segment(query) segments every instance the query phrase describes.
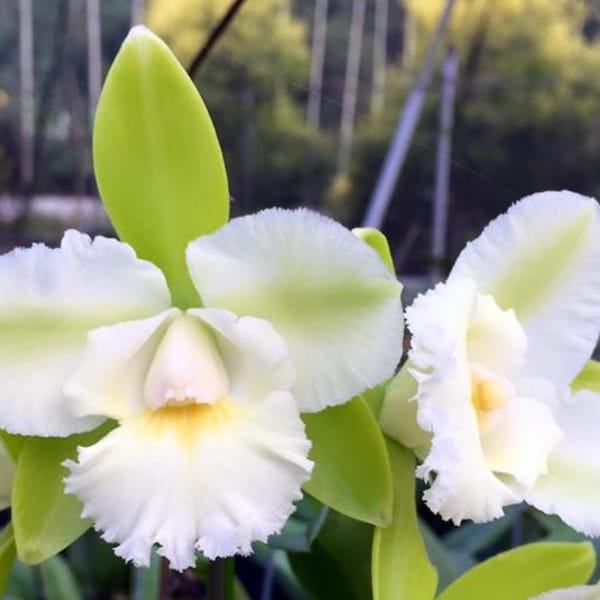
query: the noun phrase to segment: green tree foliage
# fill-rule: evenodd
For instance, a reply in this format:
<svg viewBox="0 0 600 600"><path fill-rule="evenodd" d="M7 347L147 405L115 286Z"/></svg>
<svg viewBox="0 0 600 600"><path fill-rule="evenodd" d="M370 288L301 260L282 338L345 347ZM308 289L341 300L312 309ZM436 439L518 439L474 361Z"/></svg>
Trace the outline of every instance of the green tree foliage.
<svg viewBox="0 0 600 600"><path fill-rule="evenodd" d="M600 178L597 166L600 162L599 111L600 81L594 74L600 71L600 43L594 38L594 8L579 0L457 0L448 38L460 53L460 68L454 137L451 196L452 200L449 232L452 258L467 238L493 216L521 197L538 190L567 188L591 195L600 194ZM408 267L419 272L428 265L428 237L434 168L439 89L439 80L432 85L426 108L388 216L387 227L395 251L405 242L407 229L413 224L419 236ZM413 74L396 70L394 76L395 100L388 103L388 114L379 127L364 128L357 152L351 190L353 219L359 219L372 189ZM444 2L438 0L416 1L407 3L416 27L418 44L416 65L435 26Z"/></svg>
<svg viewBox="0 0 600 600"><path fill-rule="evenodd" d="M288 0L263 0L246 3L197 73L196 80L210 111L224 149L233 200L232 210L237 213L274 205L291 206L301 204L315 204L324 191L331 163L331 152L321 135L306 130L303 96L308 74L307 22L294 17ZM152 0L148 10L148 26L167 41L184 64L189 64L202 45L211 30L230 5L228 0L209 2L190 0L174 3L167 0Z"/></svg>

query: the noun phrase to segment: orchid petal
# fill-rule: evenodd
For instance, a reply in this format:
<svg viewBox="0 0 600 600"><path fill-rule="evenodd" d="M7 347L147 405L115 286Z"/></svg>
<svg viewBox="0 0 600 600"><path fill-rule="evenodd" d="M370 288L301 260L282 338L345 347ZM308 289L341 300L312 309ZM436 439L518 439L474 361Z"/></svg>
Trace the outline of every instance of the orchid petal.
<svg viewBox="0 0 600 600"><path fill-rule="evenodd" d="M367 388L373 387L392 375L402 352L402 321L399 295L402 288L374 250L337 223L307 210L289 211L274 208L251 216L235 219L215 233L192 242L188 247L187 256L191 276L206 306L231 310L237 314L257 316L271 321L287 342L297 374L297 380L292 390L302 411L313 412L344 402Z"/></svg>
<svg viewBox="0 0 600 600"><path fill-rule="evenodd" d="M526 374L548 378L559 386L569 385L595 347L600 321L600 208L595 200L570 192L539 192L524 199L488 225L481 235L467 246L458 258L449 278L469 277L475 280L481 293L492 295L502 309L513 309L527 336Z"/></svg>
<svg viewBox="0 0 600 600"><path fill-rule="evenodd" d="M72 413L80 417L99 415L119 420L137 415L147 407L144 397L144 387L149 369L160 342L168 326L176 316L181 314L178 309L170 309L153 317L121 323L96 329L90 332L86 349L79 367L65 386L64 391L69 400Z"/></svg>
<svg viewBox="0 0 600 600"><path fill-rule="evenodd" d="M589 391L581 391L576 394L557 411L556 419L563 432L564 436L550 454L548 461L548 472L540 477L525 498L528 503L549 514L556 514L572 528L591 536L600 536L600 513L597 509L600 505L600 437L597 432L600 421L600 395Z"/></svg>
<svg viewBox="0 0 600 600"><path fill-rule="evenodd" d="M275 389L290 389L295 381L295 373L286 344L282 337L268 321L252 317L239 317L228 311L217 309L191 309L187 313L201 320L213 330L219 350L227 369L230 387L229 394L242 404L260 397Z"/></svg>
<svg viewBox="0 0 600 600"><path fill-rule="evenodd" d="M418 383L418 423L423 430L433 433L431 450L417 471L418 475L428 482L434 473L435 478L423 496L432 511L458 524L466 517L480 523L503 515L503 506L518 502L518 496L494 475L486 463L480 442L478 421L471 399L471 374L466 352L468 323L477 299L477 291L473 282L467 279L457 279L441 285L418 297L407 311L407 323L413 335L413 344L409 357L414 366L413 373Z"/></svg>
<svg viewBox="0 0 600 600"><path fill-rule="evenodd" d="M87 332L96 327L134 318L142 318L164 310L171 303L163 274L151 264L137 259L131 247L114 240L98 237L93 240L75 231L65 233L60 249L52 250L40 244L28 249L18 249L0 257L0 286L3 291L0 303L0 426L9 432L43 436L61 436L94 428L102 420L95 417L79 418L70 413L62 391L64 384L77 367L85 348Z"/></svg>
<svg viewBox="0 0 600 600"><path fill-rule="evenodd" d="M530 598L530 600L600 600L600 585L596 584L597 585L584 585L567 588L558 589Z"/></svg>
<svg viewBox="0 0 600 600"><path fill-rule="evenodd" d="M541 474L546 472L548 455L562 435L561 431L554 418L552 410L544 400L548 393L546 381L538 382L540 399L517 395L508 401L508 405L496 412L494 421L481 435L481 442L488 467L495 472L512 476L522 485L530 487Z"/></svg>
<svg viewBox="0 0 600 600"><path fill-rule="evenodd" d="M195 550L199 550L208 558L250 553L252 541L266 541L269 535L278 532L294 509L293 502L301 497L301 486L310 475L312 464L307 458L309 446L294 400L288 392L278 391L255 403L242 405L228 399L214 405L191 405L152 411L126 421L95 445L79 449L78 461L66 463L71 472L66 481L66 491L78 495L84 505L82 516L91 517L107 541L119 543L115 553L141 566L148 566L152 545L159 544L159 553L169 560L173 568L182 570L195 564Z"/></svg>

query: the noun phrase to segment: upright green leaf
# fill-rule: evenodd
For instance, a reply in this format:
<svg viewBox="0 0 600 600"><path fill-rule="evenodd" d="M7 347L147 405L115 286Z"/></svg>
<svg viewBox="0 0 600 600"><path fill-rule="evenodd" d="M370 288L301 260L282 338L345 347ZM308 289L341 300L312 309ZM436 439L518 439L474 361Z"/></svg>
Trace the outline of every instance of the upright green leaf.
<svg viewBox="0 0 600 600"><path fill-rule="evenodd" d="M589 360L571 385L572 390L575 392L581 390L589 390L600 393L600 362L593 360Z"/></svg>
<svg viewBox="0 0 600 600"><path fill-rule="evenodd" d="M12 498L12 516L18 557L24 562L31 564L37 564L53 556L76 539L90 527L91 522L80 518L82 504L73 496L64 494L63 480L68 471L62 464L66 459L75 459L77 446L84 446L92 444L103 436L111 425L106 424L93 432L71 436L66 438L27 438L20 453L15 476Z"/></svg>
<svg viewBox="0 0 600 600"><path fill-rule="evenodd" d="M3 595L16 557L16 550L14 538L14 534L12 524L8 523L0 534L0 595Z"/></svg>
<svg viewBox="0 0 600 600"><path fill-rule="evenodd" d="M348 403L327 409L319 413L302 415L307 434L312 443L310 457L316 462L311 479L303 486L306 491L323 503L352 518L377 525L387 524L391 518L392 502L392 492L391 473L384 440L377 422L367 404L360 396Z"/></svg>
<svg viewBox="0 0 600 600"><path fill-rule="evenodd" d="M594 569L595 557L593 546L587 543L538 543L522 546L507 552L501 553L476 566L454 582L439 596L438 600L507 600L526 600L535 595L555 589L586 583Z"/></svg>
<svg viewBox="0 0 600 600"><path fill-rule="evenodd" d="M197 294L188 275L184 254L188 242L223 225L228 220L229 200L226 176L220 147L209 115L195 87L169 49L159 38L143 27L137 27L132 30L122 46L108 74L98 107L94 130L94 163L97 181L105 206L120 237L134 247L140 257L152 261L162 269L168 280L175 304L183 307L198 303Z"/></svg>
<svg viewBox="0 0 600 600"><path fill-rule="evenodd" d="M46 600L81 600L83 597L75 578L68 565L61 557L56 556L42 563L40 568L45 594Z"/></svg>
<svg viewBox="0 0 600 600"><path fill-rule="evenodd" d="M390 526L376 528L373 541L372 564L373 596L374 600L432 600L435 594L437 585L437 574L428 557L418 523L415 498L415 458L413 453L389 439L387 444L392 470L394 489L393 520Z"/></svg>
<svg viewBox="0 0 600 600"><path fill-rule="evenodd" d="M151 555L150 566L147 568L136 568L134 571L133 600L160 600L160 594L161 558L154 550Z"/></svg>

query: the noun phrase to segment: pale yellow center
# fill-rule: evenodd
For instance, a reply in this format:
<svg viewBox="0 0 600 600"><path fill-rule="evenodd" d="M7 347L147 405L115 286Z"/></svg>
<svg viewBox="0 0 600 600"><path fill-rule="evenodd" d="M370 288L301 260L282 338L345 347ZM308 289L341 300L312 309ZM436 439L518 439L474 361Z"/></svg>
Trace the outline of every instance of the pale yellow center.
<svg viewBox="0 0 600 600"><path fill-rule="evenodd" d="M509 383L499 378L485 375L481 373L479 369L471 368L471 401L476 413L480 430L483 431L489 426L491 417L495 411L504 407L513 394L513 388Z"/></svg>
<svg viewBox="0 0 600 600"><path fill-rule="evenodd" d="M212 404L206 404L166 405L156 410L150 410L143 416L143 428L145 433L153 438L170 435L175 436L180 443L191 449L205 433L217 434L232 424L240 414L240 407L229 398L225 397Z"/></svg>

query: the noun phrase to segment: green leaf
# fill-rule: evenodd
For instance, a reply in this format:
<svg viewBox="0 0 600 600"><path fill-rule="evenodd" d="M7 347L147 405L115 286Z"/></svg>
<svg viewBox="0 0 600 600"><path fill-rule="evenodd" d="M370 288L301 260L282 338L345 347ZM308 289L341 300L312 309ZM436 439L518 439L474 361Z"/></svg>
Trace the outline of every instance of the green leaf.
<svg viewBox="0 0 600 600"><path fill-rule="evenodd" d="M18 459L19 455L24 444L27 439L27 437L21 435L11 434L4 431L0 429L0 437L5 448L8 454L12 460L16 463Z"/></svg>
<svg viewBox="0 0 600 600"><path fill-rule="evenodd" d="M387 446L393 473L394 491L393 520L390 526L376 528L373 541L372 562L373 596L374 600L431 600L435 595L437 584L437 574L428 557L418 524L415 497L415 458L413 453L389 439Z"/></svg>
<svg viewBox="0 0 600 600"><path fill-rule="evenodd" d="M439 596L438 600L479 600L483 597L487 600L526 600L532 596L554 589L573 586L587 582L594 568L595 558L593 546L587 543L538 543L526 545L497 555L473 568L452 584Z"/></svg>
<svg viewBox="0 0 600 600"><path fill-rule="evenodd" d="M136 568L134 571L133 600L159 600L160 596L161 559L153 550L151 557L149 568Z"/></svg>
<svg viewBox="0 0 600 600"><path fill-rule="evenodd" d="M195 87L169 49L159 38L143 27L137 27L132 30L122 46L108 74L98 107L94 129L94 166L101 195L112 222L121 239L133 246L140 257L154 262L166 275L175 304L183 308L200 303L188 273L184 253L189 241L213 231L227 222L229 207L227 181L221 150L209 115Z"/></svg>
<svg viewBox="0 0 600 600"><path fill-rule="evenodd" d="M391 473L384 441L378 423L366 403L360 396L345 404L329 408L318 413L302 415L308 437L312 443L310 457L316 462L311 479L303 486L306 491L323 503L352 518L377 525L387 524L391 518L392 502L392 492Z"/></svg>
<svg viewBox="0 0 600 600"><path fill-rule="evenodd" d="M275 549L280 549L299 552L304 551L309 551L312 543L320 531L327 517L328 509L309 495L305 495L297 505L296 511L288 520L280 533L270 536L268 540L269 547Z"/></svg>
<svg viewBox="0 0 600 600"><path fill-rule="evenodd" d="M394 274L395 270L392 257L387 239L383 233L376 229L372 228L356 228L352 230L352 232L375 250L388 268Z"/></svg>
<svg viewBox="0 0 600 600"><path fill-rule="evenodd" d="M330 600L334 598L342 598L346 600L371 600L371 590L369 564L365 558L368 554L372 539L372 526L350 519L330 510L328 518L319 535L314 542L310 553L289 553L288 556L294 572L313 600Z"/></svg>
<svg viewBox="0 0 600 600"><path fill-rule="evenodd" d="M0 595L3 595L16 557L16 551L13 528L11 523L5 526L5 527L0 534Z"/></svg>
<svg viewBox="0 0 600 600"><path fill-rule="evenodd" d="M42 579L47 600L78 600L82 598L82 594L76 581L67 563L60 556L56 556L42 563L40 568Z"/></svg>
<svg viewBox="0 0 600 600"><path fill-rule="evenodd" d="M465 550L458 550L447 548L445 544L445 538L443 542L425 521L419 519L419 526L428 556L437 572L438 578L437 588L438 592L445 588L461 574L475 565L477 561Z"/></svg>
<svg viewBox="0 0 600 600"><path fill-rule="evenodd" d="M589 360L571 385L573 392L576 392L580 390L589 390L600 393L600 362L593 360Z"/></svg>
<svg viewBox="0 0 600 600"><path fill-rule="evenodd" d="M53 556L76 539L90 527L91 522L80 518L82 508L80 503L73 495L64 495L63 480L69 471L61 464L68 459L75 459L77 446L91 445L106 434L113 424L106 424L94 431L65 438L27 438L19 457L14 482L12 498L12 515L18 556L24 563L37 564Z"/></svg>

